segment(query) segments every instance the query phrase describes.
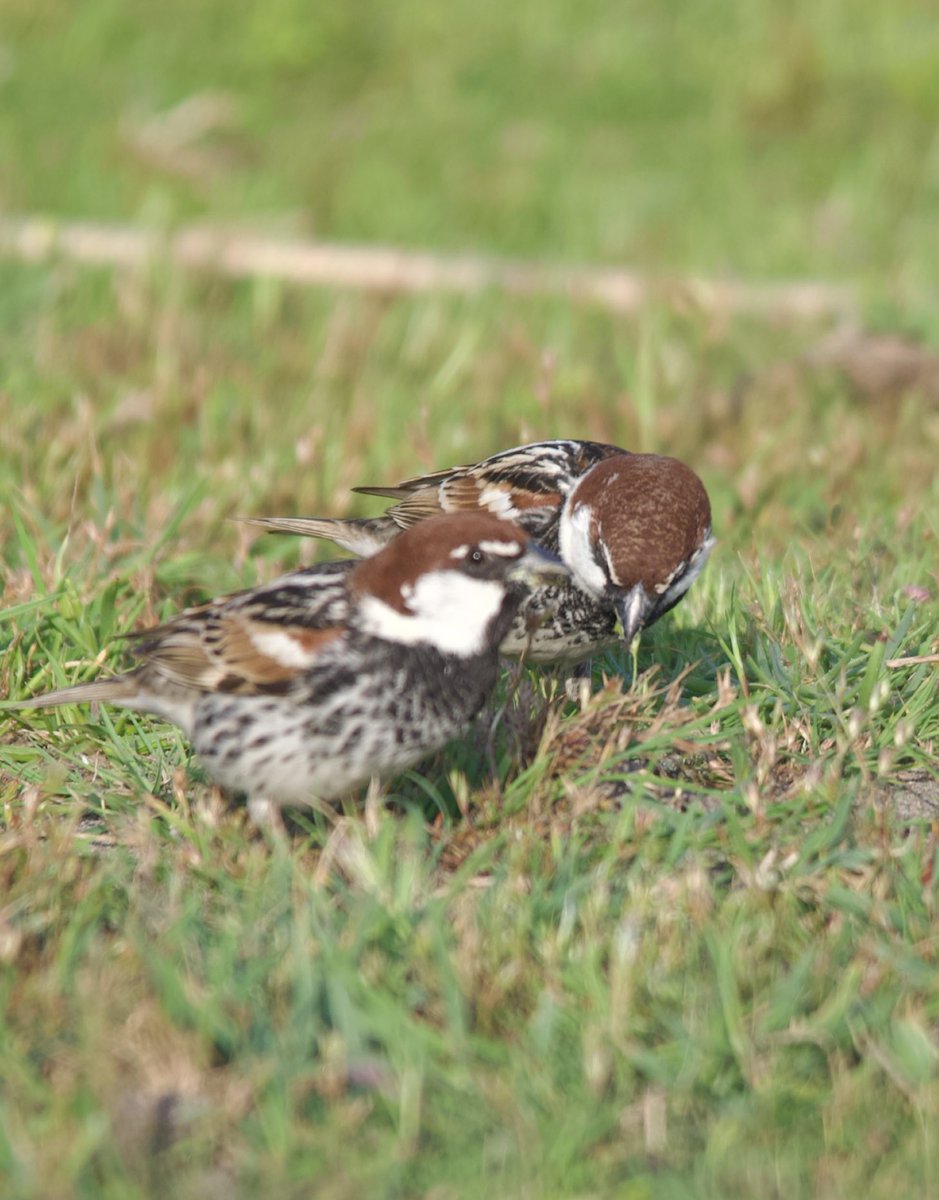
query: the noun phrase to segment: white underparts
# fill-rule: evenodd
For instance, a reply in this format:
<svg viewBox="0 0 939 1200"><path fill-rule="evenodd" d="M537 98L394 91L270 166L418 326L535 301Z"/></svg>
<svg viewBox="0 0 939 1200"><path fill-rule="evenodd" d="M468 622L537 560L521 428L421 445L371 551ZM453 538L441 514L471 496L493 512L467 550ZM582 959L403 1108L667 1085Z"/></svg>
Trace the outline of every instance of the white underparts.
<svg viewBox="0 0 939 1200"><path fill-rule="evenodd" d="M603 569L594 558L591 542L591 511L588 505L571 506L567 504L562 512L559 525L559 546L561 557L579 585L596 597L602 596L608 582Z"/></svg>
<svg viewBox="0 0 939 1200"><path fill-rule="evenodd" d="M445 653L468 657L478 654L487 647L487 630L506 598L502 583L471 578L457 571L442 570L424 574L414 583L403 587L402 596L410 612L401 613L374 595L363 596L360 607L360 624L364 631L385 640L407 645L426 643Z"/></svg>

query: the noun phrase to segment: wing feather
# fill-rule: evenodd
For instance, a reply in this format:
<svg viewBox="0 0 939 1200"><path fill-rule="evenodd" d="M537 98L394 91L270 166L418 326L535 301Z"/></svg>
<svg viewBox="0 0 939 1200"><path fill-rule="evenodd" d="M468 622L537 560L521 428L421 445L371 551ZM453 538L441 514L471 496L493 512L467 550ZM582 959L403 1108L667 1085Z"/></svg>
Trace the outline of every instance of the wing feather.
<svg viewBox="0 0 939 1200"><path fill-rule="evenodd" d="M345 580L353 564L352 560L330 563L285 575L264 586L230 596L185 611L165 625L142 632L137 652L144 664L175 684L206 691L217 690L247 694L287 691L296 679L314 665L322 650L346 633L350 602Z"/></svg>

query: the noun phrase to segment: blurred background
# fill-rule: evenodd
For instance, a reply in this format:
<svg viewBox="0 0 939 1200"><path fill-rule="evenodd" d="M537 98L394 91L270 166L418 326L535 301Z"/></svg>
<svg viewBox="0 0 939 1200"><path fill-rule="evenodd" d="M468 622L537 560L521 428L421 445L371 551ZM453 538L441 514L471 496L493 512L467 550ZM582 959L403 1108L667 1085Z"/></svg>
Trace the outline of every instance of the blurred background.
<svg viewBox="0 0 939 1200"><path fill-rule="evenodd" d="M514 0L396 0L256 0L3 0L0 40L0 210L161 224L203 219L320 238L637 267L664 272L859 280L894 297L933 287L939 256L939 25L932 0Z"/></svg>
<svg viewBox="0 0 939 1200"><path fill-rule="evenodd" d="M936 485L939 389L935 279L939 273L939 21L927 0L515 0L396 0L257 0L2 0L0 28L0 229L23 215L100 222L158 232L199 225L232 233L635 271L657 281L645 304L625 314L558 295L419 294L292 286L262 274L237 280L181 269L163 256L116 269L53 255L36 265L0 255L0 405L10 457L0 460L0 489L13 496L31 536L55 545L81 520L109 543L173 540L174 555L159 552L164 583L196 578L213 591L253 580L246 554L292 560L315 551L288 539L253 539L226 518L237 514L375 512L377 503L350 495L352 485L386 482L542 437L579 436L686 457L711 489L723 553L782 550L809 534L815 557L838 556L860 527L882 540L885 510L912 511ZM848 313L811 321L759 305L731 315L680 284L690 278L737 280L754 287L807 279L849 293ZM836 535L831 514L852 517Z"/></svg>

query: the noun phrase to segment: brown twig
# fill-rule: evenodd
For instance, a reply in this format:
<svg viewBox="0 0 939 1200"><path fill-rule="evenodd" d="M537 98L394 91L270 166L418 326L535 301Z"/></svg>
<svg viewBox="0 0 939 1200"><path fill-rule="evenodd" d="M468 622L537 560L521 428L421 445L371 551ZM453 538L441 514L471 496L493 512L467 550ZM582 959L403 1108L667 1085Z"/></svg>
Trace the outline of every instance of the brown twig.
<svg viewBox="0 0 939 1200"><path fill-rule="evenodd" d="M187 269L213 272L235 278L267 277L303 285L330 286L402 293L441 291L468 294L494 289L517 295L563 295L576 302L596 303L618 313L635 314L653 299L682 303L719 315L741 314L775 320L852 319L859 304L852 288L810 281L759 285L730 280L658 279L618 268L558 267L490 259L469 255L453 257L381 246L340 245L302 240L280 240L208 226L197 226L161 233L130 226L33 218L0 218L0 255L35 262L62 259L93 265L139 267L151 262L169 262Z"/></svg>

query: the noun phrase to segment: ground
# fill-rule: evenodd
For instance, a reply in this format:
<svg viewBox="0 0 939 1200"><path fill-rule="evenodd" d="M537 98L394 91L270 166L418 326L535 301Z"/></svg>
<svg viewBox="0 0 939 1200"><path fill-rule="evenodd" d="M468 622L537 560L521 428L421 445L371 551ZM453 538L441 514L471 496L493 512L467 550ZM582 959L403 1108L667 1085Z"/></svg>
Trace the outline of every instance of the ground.
<svg viewBox="0 0 939 1200"><path fill-rule="evenodd" d="M689 1197L934 1195L939 1096L937 541L939 505L935 273L935 36L919 5L864 5L864 22L834 4L793 6L784 23L759 6L687 6L681 21L639 4L630 31L608 35L607 7L553 4L537 38L516 29L487 56L503 5L455 5L453 37L413 0L379 37L377 5L304 34L303 7L282 0L226 24L220 5L177 5L164 28L98 0L76 16L50 0L37 24L30 5L12 6L0 141L12 153L5 206L155 223L200 216L426 246L481 251L630 263L698 274L730 269L757 281L802 275L858 288L857 327L719 315L668 289L635 319L553 298L374 296L191 275L162 264L140 272L0 262L0 487L3 495L0 695L16 698L125 662L120 633L156 621L189 601L249 584L323 549L246 530L237 515L377 512L349 491L545 436L585 436L678 455L697 468L711 493L718 547L687 600L641 639L637 679L623 650L595 662L591 694L575 705L548 672L510 671L487 719L416 772L325 820L297 816L285 841L252 831L241 805L207 785L182 738L163 724L104 708L0 716L0 1173L12 1198L172 1196ZM243 88L236 128L213 128L208 159L167 140L166 113L197 91ZM301 115L342 112L343 149ZM683 88L658 83L653 57L664 51ZM51 101L56 77L75 88L75 113ZM381 100L418 71L403 109ZM633 134L625 147L613 136L624 111ZM451 63L427 53L446 31Z"/></svg>

